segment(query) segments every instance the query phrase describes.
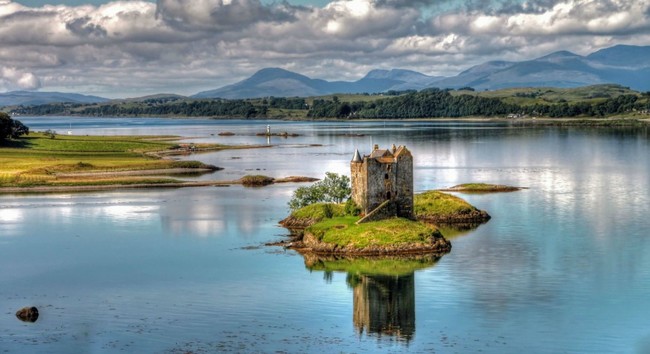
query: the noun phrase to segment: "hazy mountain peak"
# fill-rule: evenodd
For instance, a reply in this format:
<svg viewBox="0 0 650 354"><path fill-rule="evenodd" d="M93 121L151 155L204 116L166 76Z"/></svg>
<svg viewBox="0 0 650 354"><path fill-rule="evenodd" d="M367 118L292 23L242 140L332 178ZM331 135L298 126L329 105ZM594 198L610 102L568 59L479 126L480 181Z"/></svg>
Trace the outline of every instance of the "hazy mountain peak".
<svg viewBox="0 0 650 354"><path fill-rule="evenodd" d="M573 53L569 51L558 51L541 57L535 60L539 61L543 61L545 60L549 61L566 59L570 59L583 58L583 57L577 54Z"/></svg>
<svg viewBox="0 0 650 354"><path fill-rule="evenodd" d="M488 73L504 69L509 67L515 64L514 62L504 61L489 61L482 64L476 65L460 73L459 76L470 74L475 74Z"/></svg>
<svg viewBox="0 0 650 354"><path fill-rule="evenodd" d="M640 67L650 67L650 46L617 45L613 47L602 49L587 56L588 59L594 62L607 65L633 67L639 68Z"/></svg>
<svg viewBox="0 0 650 354"><path fill-rule="evenodd" d="M363 79L385 79L398 80L402 81L411 80L417 78L431 78L424 74L415 71L402 69L394 69L388 70L376 69L370 71Z"/></svg>
<svg viewBox="0 0 650 354"><path fill-rule="evenodd" d="M0 106L17 105L37 105L51 103L96 103L109 101L108 99L96 96L85 95L74 93L55 92L35 91L10 91L12 92L0 93Z"/></svg>

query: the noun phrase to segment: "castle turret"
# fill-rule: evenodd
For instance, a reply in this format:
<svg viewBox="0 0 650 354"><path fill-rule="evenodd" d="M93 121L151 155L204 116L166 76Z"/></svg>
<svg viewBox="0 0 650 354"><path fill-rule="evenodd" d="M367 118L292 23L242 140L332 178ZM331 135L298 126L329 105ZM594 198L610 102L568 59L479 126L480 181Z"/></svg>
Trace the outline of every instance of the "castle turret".
<svg viewBox="0 0 650 354"><path fill-rule="evenodd" d="M358 149L355 149L355 152L353 158L351 162L357 162L355 163L362 162L362 160L359 152Z"/></svg>

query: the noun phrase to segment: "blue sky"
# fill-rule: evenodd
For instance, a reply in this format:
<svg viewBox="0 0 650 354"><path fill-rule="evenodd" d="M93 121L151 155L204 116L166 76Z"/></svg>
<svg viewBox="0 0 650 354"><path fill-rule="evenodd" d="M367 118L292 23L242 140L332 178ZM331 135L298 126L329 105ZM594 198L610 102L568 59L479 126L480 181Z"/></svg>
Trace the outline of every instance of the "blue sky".
<svg viewBox="0 0 650 354"><path fill-rule="evenodd" d="M0 91L23 89L75 92L111 97L131 97L163 92L189 94L234 83L266 67L279 67L312 77L333 80L357 80L371 70L399 68L415 70L428 75L452 76L475 65L491 60L527 60L561 50L567 50L583 55L618 44L650 45L650 0L291 0L284 2L253 0L137 0L115 1L81 0L58 1L34 0L0 0Z"/></svg>

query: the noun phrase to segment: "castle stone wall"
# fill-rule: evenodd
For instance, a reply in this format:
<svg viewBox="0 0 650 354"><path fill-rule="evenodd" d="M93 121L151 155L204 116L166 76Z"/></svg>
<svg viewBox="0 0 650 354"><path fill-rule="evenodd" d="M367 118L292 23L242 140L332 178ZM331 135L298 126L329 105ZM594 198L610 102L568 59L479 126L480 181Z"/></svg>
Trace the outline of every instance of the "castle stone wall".
<svg viewBox="0 0 650 354"><path fill-rule="evenodd" d="M359 159L353 160L351 164L352 188L352 198L361 209L364 214L368 214L383 203L389 201L395 205L389 209L396 211L393 216L413 218L413 166L412 155L405 147L393 148L392 152L385 150L380 150L376 147L372 154Z"/></svg>
<svg viewBox="0 0 650 354"><path fill-rule="evenodd" d="M414 216L413 206L414 202L413 189L413 161L412 156L398 156L397 161L395 191L397 196L396 200L398 217L413 218Z"/></svg>

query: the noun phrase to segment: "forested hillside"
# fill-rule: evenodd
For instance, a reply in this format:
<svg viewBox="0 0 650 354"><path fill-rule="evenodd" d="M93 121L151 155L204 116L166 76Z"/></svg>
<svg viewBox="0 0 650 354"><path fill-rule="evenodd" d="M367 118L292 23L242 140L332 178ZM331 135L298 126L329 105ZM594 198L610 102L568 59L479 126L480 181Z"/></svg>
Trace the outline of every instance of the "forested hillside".
<svg viewBox="0 0 650 354"><path fill-rule="evenodd" d="M293 98L233 99L154 98L137 102L127 101L114 101L96 104L62 103L14 107L10 112L19 115L69 115L111 117L137 116L236 118L308 118L383 119L457 117L496 117L517 116L550 117L603 117L628 114L646 114L650 109L650 92L641 93L616 85L600 85L574 89L514 89L478 92L468 87L457 90L426 89L421 91L394 91L383 94L334 95L308 98Z"/></svg>

